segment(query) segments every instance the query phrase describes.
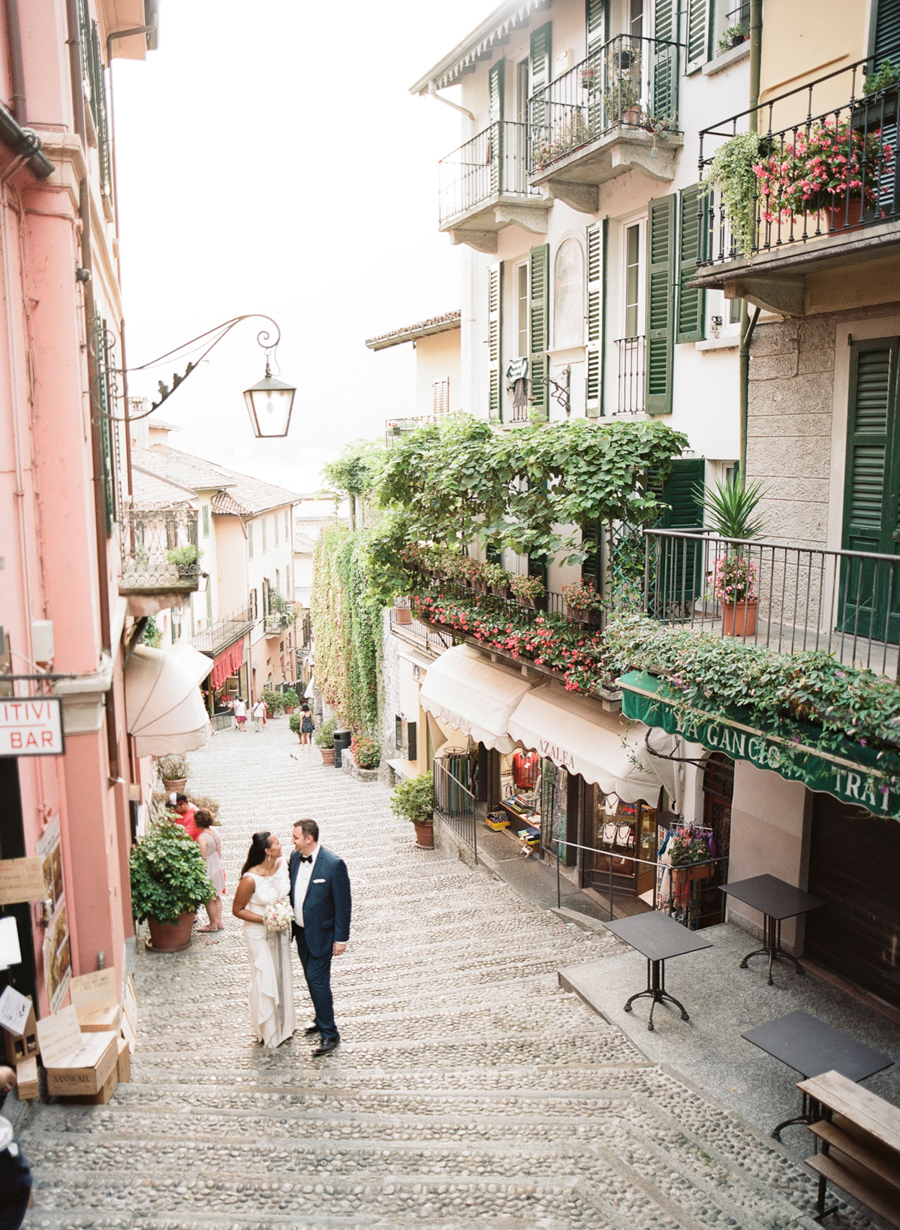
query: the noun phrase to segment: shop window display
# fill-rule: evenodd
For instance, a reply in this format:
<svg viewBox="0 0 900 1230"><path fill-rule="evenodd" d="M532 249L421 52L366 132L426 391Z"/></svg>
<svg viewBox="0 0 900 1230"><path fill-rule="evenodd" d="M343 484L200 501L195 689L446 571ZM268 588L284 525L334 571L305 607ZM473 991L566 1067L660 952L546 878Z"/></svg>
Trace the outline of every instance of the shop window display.
<svg viewBox="0 0 900 1230"><path fill-rule="evenodd" d="M589 787L587 797L589 822L593 831L594 857L591 878L593 885L599 889L607 888L611 874L615 889L634 895L653 894L657 845L657 809L641 801L634 803L623 802L615 793L605 794L598 786Z"/></svg>

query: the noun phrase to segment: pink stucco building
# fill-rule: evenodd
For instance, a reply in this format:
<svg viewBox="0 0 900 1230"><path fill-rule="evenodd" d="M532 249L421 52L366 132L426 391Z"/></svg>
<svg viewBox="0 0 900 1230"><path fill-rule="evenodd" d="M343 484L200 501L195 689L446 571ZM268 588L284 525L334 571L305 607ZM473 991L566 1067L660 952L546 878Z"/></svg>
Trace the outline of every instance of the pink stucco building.
<svg viewBox="0 0 900 1230"><path fill-rule="evenodd" d="M9 0L0 14L0 373L0 696L52 696L61 698L64 751L50 756L0 755L0 860L42 856L49 876L44 902L0 904L0 916L14 916L23 960L0 970L0 990L8 982L36 998L41 1015L65 1002L67 976L107 965L124 970L126 942L132 934L128 866L133 817L147 789L148 764L136 760L126 726L124 666L142 600L164 606L183 600L181 580L167 593L165 576L148 595L149 582L122 585L122 540L132 541L128 435L105 414L121 412L121 306L116 254L117 220L104 68L112 55L142 59L155 45L154 0Z"/></svg>

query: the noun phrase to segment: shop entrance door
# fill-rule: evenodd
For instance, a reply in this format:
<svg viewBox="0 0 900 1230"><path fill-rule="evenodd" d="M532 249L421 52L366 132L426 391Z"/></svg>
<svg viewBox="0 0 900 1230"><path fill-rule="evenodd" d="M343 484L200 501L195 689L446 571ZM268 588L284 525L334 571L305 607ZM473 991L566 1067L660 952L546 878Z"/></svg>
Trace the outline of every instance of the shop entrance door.
<svg viewBox="0 0 900 1230"><path fill-rule="evenodd" d="M704 827L711 828L718 858L727 858L729 854L731 815L734 781L734 762L723 753L713 753L705 763L703 787L704 797ZM725 900L718 887L726 882L727 863L718 863L713 876L703 882L704 899L701 925L708 926L724 921Z"/></svg>
<svg viewBox="0 0 900 1230"><path fill-rule="evenodd" d="M813 793L813 802L808 891L826 901L826 905L806 916L805 952L810 958L892 1004L900 1006L900 987L884 976L900 968L900 825L896 820L880 818L866 810L843 803L824 793Z"/></svg>
<svg viewBox="0 0 900 1230"><path fill-rule="evenodd" d="M0 758L0 859L23 858L26 854L22 817L18 770L18 761L14 758ZM37 991L30 904L0 905L0 917L13 916L16 920L22 962L0 971L0 994L9 984L24 995L32 996L37 1005Z"/></svg>

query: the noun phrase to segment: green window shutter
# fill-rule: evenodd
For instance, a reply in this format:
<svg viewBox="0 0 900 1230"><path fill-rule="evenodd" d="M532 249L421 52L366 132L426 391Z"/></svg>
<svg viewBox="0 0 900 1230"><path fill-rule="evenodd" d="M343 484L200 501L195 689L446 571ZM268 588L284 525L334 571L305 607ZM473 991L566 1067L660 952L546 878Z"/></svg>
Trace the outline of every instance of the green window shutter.
<svg viewBox="0 0 900 1230"><path fill-rule="evenodd" d="M602 390L604 331L603 271L607 222L603 220L587 227L587 364L586 415L597 418L602 412Z"/></svg>
<svg viewBox="0 0 900 1230"><path fill-rule="evenodd" d="M598 49L606 42L607 8L607 0L586 0L585 4L586 12L586 44L588 55Z"/></svg>
<svg viewBox="0 0 900 1230"><path fill-rule="evenodd" d="M528 576L540 579L546 588L548 584L548 562L546 556L540 553L536 553L528 556Z"/></svg>
<svg viewBox="0 0 900 1230"><path fill-rule="evenodd" d="M499 422L502 418L502 382L501 359L502 322L501 315L503 262L498 262L488 268L488 328L489 382L488 400L489 420Z"/></svg>
<svg viewBox="0 0 900 1230"><path fill-rule="evenodd" d="M684 604L698 597L703 591L703 544L680 539L650 537L648 541L651 553L649 574L648 613L657 618L674 616L684 612ZM662 529L698 530L703 527L703 508L695 493L704 484L705 464L703 458L675 459L670 475L659 492L660 498L667 506L657 524Z"/></svg>
<svg viewBox="0 0 900 1230"><path fill-rule="evenodd" d="M549 414L548 356L549 338L549 245L545 244L531 249L529 256L529 310L530 340L529 371L531 380L532 404L540 416L547 418Z"/></svg>
<svg viewBox="0 0 900 1230"><path fill-rule="evenodd" d="M703 509L695 493L703 485L705 477L705 460L701 458L674 459L672 471L662 487L661 500L668 505L659 522L659 528L674 529L700 529L703 525Z"/></svg>
<svg viewBox="0 0 900 1230"><path fill-rule="evenodd" d="M487 562L493 564L502 566L503 558L503 550L502 546L488 545L485 552Z"/></svg>
<svg viewBox="0 0 900 1230"><path fill-rule="evenodd" d="M530 136L533 163L533 151L549 141L552 124L551 110L549 102L549 87L551 79L551 23L547 23L531 33L530 42Z"/></svg>
<svg viewBox="0 0 900 1230"><path fill-rule="evenodd" d="M99 413L101 444L102 478L107 534L111 533L116 516L113 453L114 449L113 438L114 425L110 417L113 412L109 381L109 358L107 344L107 321L98 315L95 318L97 399L91 398L92 403L96 401L96 408Z"/></svg>
<svg viewBox="0 0 900 1230"><path fill-rule="evenodd" d="M900 47L900 0L878 0L875 30L874 47L875 61L870 72L879 66L883 59L889 58L895 66L898 66L897 48ZM884 52L892 52L892 56L886 56Z"/></svg>
<svg viewBox="0 0 900 1230"><path fill-rule="evenodd" d="M674 0L657 0L654 15L654 39L658 41L652 52L652 77L651 98L652 114L656 117L668 117L674 122L677 118L678 60L677 33L677 11Z"/></svg>
<svg viewBox="0 0 900 1230"><path fill-rule="evenodd" d="M505 133L503 123L505 80L505 61L501 60L489 68L489 118L491 129L488 154L491 167L491 193L500 193L504 192L504 155L503 146Z"/></svg>
<svg viewBox="0 0 900 1230"><path fill-rule="evenodd" d="M687 19L687 60L686 71L691 72L701 67L709 58L709 0L689 0Z"/></svg>
<svg viewBox="0 0 900 1230"><path fill-rule="evenodd" d="M581 567L581 576L583 581L592 585L601 592L602 544L602 524L597 521L592 521L585 524L582 528L582 546L589 550Z"/></svg>
<svg viewBox="0 0 900 1230"><path fill-rule="evenodd" d="M646 377L645 411L650 415L670 414L672 407L672 383L674 328L676 208L677 197L673 195L649 201L646 305L647 309Z"/></svg>
<svg viewBox="0 0 900 1230"><path fill-rule="evenodd" d="M705 291L687 285L696 275L701 249L701 240L706 219L706 211L701 209L699 184L681 190L679 208L679 266L676 335L676 343L701 341L704 337L705 313Z"/></svg>

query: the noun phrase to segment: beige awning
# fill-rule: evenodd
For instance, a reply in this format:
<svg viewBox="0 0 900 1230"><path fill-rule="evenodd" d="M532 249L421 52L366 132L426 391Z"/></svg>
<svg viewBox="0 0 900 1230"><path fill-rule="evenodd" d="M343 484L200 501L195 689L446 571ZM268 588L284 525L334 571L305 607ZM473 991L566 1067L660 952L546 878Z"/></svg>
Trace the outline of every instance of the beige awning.
<svg viewBox="0 0 900 1230"><path fill-rule="evenodd" d="M125 669L125 689L127 729L135 738L137 756L157 756L194 750L205 745L209 736L209 717L198 685L209 674L212 663L210 658L196 650L186 642L180 642L170 653L140 644L133 652Z"/></svg>
<svg viewBox="0 0 900 1230"><path fill-rule="evenodd" d="M487 657L468 645L458 645L448 650L429 666L419 697L421 707L445 723L489 747L504 753L511 752L517 744L507 731L510 716L523 697L532 690L532 685L516 669L492 663Z"/></svg>
<svg viewBox="0 0 900 1230"><path fill-rule="evenodd" d="M643 801L656 807L662 782L647 764L648 759L644 746L644 727L629 722L619 715L605 712L598 701L566 690L554 682L536 688L524 695L508 721L509 735L527 747L535 750L558 766L580 775L589 783L597 785L606 794L616 793L623 802Z"/></svg>

